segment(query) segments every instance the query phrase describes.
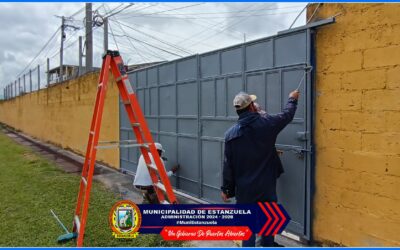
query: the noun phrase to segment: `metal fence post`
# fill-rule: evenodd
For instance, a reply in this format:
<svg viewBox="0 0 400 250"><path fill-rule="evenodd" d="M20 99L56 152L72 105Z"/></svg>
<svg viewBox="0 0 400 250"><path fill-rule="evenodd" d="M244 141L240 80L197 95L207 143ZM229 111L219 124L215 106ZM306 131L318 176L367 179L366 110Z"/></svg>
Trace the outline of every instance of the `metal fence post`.
<svg viewBox="0 0 400 250"><path fill-rule="evenodd" d="M18 97L20 95L21 91L21 79L19 76L18 81Z"/></svg>
<svg viewBox="0 0 400 250"><path fill-rule="evenodd" d="M50 73L49 75L50 67L50 60L51 59L47 58L47 87L49 87L50 83Z"/></svg>
<svg viewBox="0 0 400 250"><path fill-rule="evenodd" d="M78 76L82 75L83 74L82 65L82 36L79 36L79 61Z"/></svg>
<svg viewBox="0 0 400 250"><path fill-rule="evenodd" d="M23 93L26 93L26 74L24 74L23 77Z"/></svg>
<svg viewBox="0 0 400 250"><path fill-rule="evenodd" d="M29 75L30 88L30 92L32 92L32 71L30 68Z"/></svg>
<svg viewBox="0 0 400 250"><path fill-rule="evenodd" d="M40 65L37 66L38 76L38 90L40 90Z"/></svg>

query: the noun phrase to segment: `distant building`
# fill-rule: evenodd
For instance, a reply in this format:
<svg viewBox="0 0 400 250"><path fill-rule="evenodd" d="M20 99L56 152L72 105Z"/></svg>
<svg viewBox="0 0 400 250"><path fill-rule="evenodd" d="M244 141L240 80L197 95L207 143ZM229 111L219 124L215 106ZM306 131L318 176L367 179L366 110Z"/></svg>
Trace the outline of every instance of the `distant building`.
<svg viewBox="0 0 400 250"><path fill-rule="evenodd" d="M73 79L85 73L85 68L83 67L81 68L82 72L79 72L79 66L73 65L63 65L63 75L61 78L60 73L60 68L59 66L49 70L48 72L49 82L50 85ZM159 61L161 62L155 62L139 64L129 65L125 65L125 68L127 72L136 70L142 68L149 67L158 64L163 63L163 61ZM101 69L95 67L94 66L93 71L98 71Z"/></svg>
<svg viewBox="0 0 400 250"><path fill-rule="evenodd" d="M63 74L64 75L60 76L60 67L57 67L52 69L48 71L49 83L50 85L53 84L59 83L73 78L77 77L79 73L79 66L71 65L63 65Z"/></svg>

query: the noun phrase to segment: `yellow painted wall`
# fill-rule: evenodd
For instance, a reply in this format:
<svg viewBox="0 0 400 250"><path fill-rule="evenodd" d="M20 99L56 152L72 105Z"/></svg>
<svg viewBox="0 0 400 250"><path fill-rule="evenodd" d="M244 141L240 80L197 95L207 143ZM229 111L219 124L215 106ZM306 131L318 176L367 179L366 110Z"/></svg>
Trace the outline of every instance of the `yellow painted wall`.
<svg viewBox="0 0 400 250"><path fill-rule="evenodd" d="M0 103L0 122L1 122L43 141L49 142L84 155L85 153L96 95L98 78L98 73L91 73L76 79L28 94ZM113 79L110 79L105 103L101 131L100 140L118 140L119 136L119 124L118 89ZM116 168L119 168L119 153L118 149L108 149L106 150L99 150L96 159Z"/></svg>
<svg viewBox="0 0 400 250"><path fill-rule="evenodd" d="M316 88L316 191L314 199L313 234L315 240L325 243L329 242L349 246L400 246L400 4L322 4L316 18L325 18L341 13L337 18L337 23L318 29L316 40ZM317 3L308 8L308 16L312 13Z"/></svg>

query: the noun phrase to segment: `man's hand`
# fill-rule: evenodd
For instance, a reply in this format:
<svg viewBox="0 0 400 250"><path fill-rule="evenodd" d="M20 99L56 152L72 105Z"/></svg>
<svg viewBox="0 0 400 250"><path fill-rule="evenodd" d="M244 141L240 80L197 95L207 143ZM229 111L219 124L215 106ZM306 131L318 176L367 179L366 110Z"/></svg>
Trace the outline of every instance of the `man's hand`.
<svg viewBox="0 0 400 250"><path fill-rule="evenodd" d="M289 98L293 98L297 100L298 100L300 92L297 90L292 91L289 95Z"/></svg>
<svg viewBox="0 0 400 250"><path fill-rule="evenodd" d="M175 173L179 170L180 166L179 164L174 166L173 166L171 170L174 174Z"/></svg>
<svg viewBox="0 0 400 250"><path fill-rule="evenodd" d="M224 202L230 202L230 200L224 192L221 192L221 197Z"/></svg>

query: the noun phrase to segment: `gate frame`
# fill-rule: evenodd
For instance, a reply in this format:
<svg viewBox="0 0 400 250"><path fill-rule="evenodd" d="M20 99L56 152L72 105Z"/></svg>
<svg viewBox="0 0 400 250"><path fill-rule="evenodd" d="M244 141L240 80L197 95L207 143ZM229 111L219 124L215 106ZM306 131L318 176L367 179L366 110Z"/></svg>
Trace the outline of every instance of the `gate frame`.
<svg viewBox="0 0 400 250"><path fill-rule="evenodd" d="M261 38L245 43L256 43L260 41L282 35L297 33L306 30L306 39L311 39L306 41L306 64L311 65L314 70L306 76L307 92L307 99L305 105L310 110L305 109L305 113L306 125L305 130L307 132L307 147L308 151L305 155L306 159L305 188L305 214L304 235L299 235L290 232L288 233L298 237L300 241L308 243L313 242L313 225L312 227L314 204L315 182L315 164L316 160L315 143L316 107L316 92L315 73L317 64L316 59L316 49L315 45L316 33L316 28L335 23L335 17L324 19L298 27L278 32L276 35ZM201 71L200 54L190 56L145 67L127 72L129 74L136 71L140 71L165 64L171 63L175 64L175 78L177 78L177 62L191 58L195 58L197 63L196 74L196 80L192 81L197 83L197 96L199 103L201 99ZM200 151L202 141L201 137L202 130L201 119L201 105L197 105L198 115L197 120L197 145ZM242 71L243 85L246 80L246 74L256 73L260 71L277 70L281 70L289 65L286 65L268 69L246 71L244 68ZM201 197L203 193L203 178L201 168L202 158L201 154L198 154L199 170L199 193ZM208 203L207 199L202 198L195 197L179 190L178 192L187 198ZM237 47L243 47L244 45L234 45L202 53L202 55ZM126 174L133 175L136 173L120 167L119 171ZM304 63L292 64L289 67L304 66ZM118 131L120 134L121 128L121 115L119 115L119 126ZM175 92L177 92L177 79L173 83L175 86ZM245 63L246 54L242 52L243 62ZM157 90L157 98L160 98L159 87ZM160 123L158 118L157 126L160 131ZM157 80L159 83L159 71L157 71ZM178 123L178 114L176 111L176 123ZM160 110L160 104L158 101L158 113ZM179 133L176 129L177 139L177 143ZM121 150L119 156L121 167ZM119 111L121 101L119 96ZM233 74L231 74L222 77L229 77ZM160 134L157 131L157 138ZM185 80L186 82L190 82L191 80ZM146 73L146 81L147 79L147 71ZM244 87L248 87L246 83Z"/></svg>

